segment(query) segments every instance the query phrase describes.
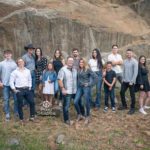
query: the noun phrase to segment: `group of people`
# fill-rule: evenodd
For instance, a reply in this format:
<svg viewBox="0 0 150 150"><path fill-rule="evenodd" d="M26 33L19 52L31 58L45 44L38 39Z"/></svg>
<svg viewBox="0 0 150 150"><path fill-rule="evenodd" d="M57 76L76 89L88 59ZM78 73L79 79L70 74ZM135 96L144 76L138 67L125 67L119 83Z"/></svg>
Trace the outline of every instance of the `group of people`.
<svg viewBox="0 0 150 150"><path fill-rule="evenodd" d="M139 103L140 107L139 110L142 114L146 115L148 113L144 110L150 108L150 86L148 78L148 69L146 65L146 56L140 56L138 61L134 58L132 49L126 49L126 58L123 62L122 56L118 52L118 45L113 45L111 54L107 57L107 62L105 62L101 55L100 50L96 48L92 51L92 55L91 59L87 60L79 56L79 51L76 47L72 51L72 55L67 57L66 62L60 50L55 50L53 58L49 63L47 58L43 56L41 48L36 48L31 44L24 47L26 52L23 56L17 59L16 62L12 59L12 50L4 50L4 60L0 64L0 86L3 90L4 106L5 115L7 122L10 118L10 113L9 106L10 96L12 92L14 103L14 114L19 117L20 121L24 123L23 106L28 103L30 110L30 115L29 120L34 121L36 112L35 107L35 89L37 89L38 93L42 95L44 100L45 101L49 102L49 106L51 107L55 104L59 105L63 110L63 114L64 122L69 125L72 123L70 119L69 112L70 103L73 98L75 109L77 113L77 121L84 119L86 124L88 124L90 120L90 112L91 106L95 111L100 109L101 105L101 101L102 83L104 83L104 112L107 113L109 107L112 111L112 112L116 112L115 97L116 99L115 90L115 86L117 79L121 85L120 97L122 104L118 108L118 110L123 110L127 109L126 96L126 92L128 88L130 92L131 102L130 108L128 114L132 115L135 111L135 103L136 99L135 94L139 90ZM95 100L93 100L93 86L96 86L95 95ZM109 106L109 100L110 98L111 105Z"/></svg>

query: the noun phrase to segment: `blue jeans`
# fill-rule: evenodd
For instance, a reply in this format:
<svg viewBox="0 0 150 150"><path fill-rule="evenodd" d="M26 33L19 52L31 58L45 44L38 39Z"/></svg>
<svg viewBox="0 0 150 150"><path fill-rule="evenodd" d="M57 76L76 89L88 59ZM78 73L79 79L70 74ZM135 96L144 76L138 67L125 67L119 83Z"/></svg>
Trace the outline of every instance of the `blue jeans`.
<svg viewBox="0 0 150 150"><path fill-rule="evenodd" d="M69 111L70 103L74 95L75 94L66 94L68 95L63 95L63 112L64 122L65 122L69 120L70 120L69 117Z"/></svg>
<svg viewBox="0 0 150 150"><path fill-rule="evenodd" d="M3 92L4 106L4 110L6 114L9 114L10 113L9 104L11 94L11 92L14 100L14 113L17 114L18 112L17 106L18 108L17 103L17 101L16 94L12 92L11 88L9 87L11 86L4 86L3 88Z"/></svg>
<svg viewBox="0 0 150 150"><path fill-rule="evenodd" d="M109 106L108 101L110 97L111 103L111 107L115 107L115 97L114 86L110 91L108 87L104 86L105 100L105 106L109 107L107 106Z"/></svg>
<svg viewBox="0 0 150 150"><path fill-rule="evenodd" d="M90 87L78 87L74 102L75 108L77 112L78 116L80 114L84 115L82 113L81 107L82 108L80 105L82 105L81 96L84 95L86 107L86 111L85 116L89 116L90 114L90 99L89 95L90 91Z"/></svg>
<svg viewBox="0 0 150 150"><path fill-rule="evenodd" d="M32 88L31 89L33 92L33 94L35 89L36 83L36 76L35 71L31 71L32 84Z"/></svg>
<svg viewBox="0 0 150 150"><path fill-rule="evenodd" d="M98 81L96 85L96 98L94 102L92 100L92 88L91 88L89 96L90 96L90 102L92 106L100 108L101 98L101 94L102 80L102 72L100 71L96 71L98 72L94 72L96 73L98 77Z"/></svg>

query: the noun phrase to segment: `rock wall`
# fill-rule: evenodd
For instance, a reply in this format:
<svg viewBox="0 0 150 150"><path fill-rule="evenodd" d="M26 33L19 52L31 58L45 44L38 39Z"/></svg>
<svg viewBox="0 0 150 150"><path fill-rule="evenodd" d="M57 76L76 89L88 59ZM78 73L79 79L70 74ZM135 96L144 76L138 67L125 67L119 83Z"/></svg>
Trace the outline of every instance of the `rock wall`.
<svg viewBox="0 0 150 150"><path fill-rule="evenodd" d="M51 55L54 50L59 49L63 50L65 56L75 47L79 48L83 56L91 55L91 51L96 47L100 48L102 52L109 52L111 49L111 45L114 44L119 43L120 46L124 46L133 42L137 37L131 36L132 35L116 32L107 32L102 30L97 31L97 30L93 28L74 21L75 20L70 20L66 18L60 17L61 18L55 17L51 12L49 16L40 16L42 15L35 12L39 11L31 8L24 11L18 12L9 18L3 21L0 25L0 50L7 49L5 48L13 49L16 58L17 57L23 54L23 46L29 43L33 43L37 47L41 47L46 55L52 57Z"/></svg>
<svg viewBox="0 0 150 150"><path fill-rule="evenodd" d="M80 53L85 57L89 57L91 54L91 52L95 47L100 48L102 53L106 54L110 52L112 44L118 44L124 55L125 48L131 47L135 49L135 53L139 55L144 53L148 57L150 58L149 47L150 36L148 26L142 18L132 12L129 7L130 7L136 12L140 15L149 23L149 4L148 0L144 0L145 4L141 1L135 0L131 2L131 4L129 0L109 0L105 1L101 0L93 0L95 1L87 0L80 1L74 0L69 1L65 0L61 1L65 3L50 0L48 1L45 0L40 2L40 0L31 1L29 0L11 0L13 1L8 0L4 1L0 0L0 45L0 59L2 59L2 54L1 54L4 49L12 49L14 53L15 58L22 55L24 52L23 46L29 43L33 43L37 47L41 47L47 57L53 57L53 51L59 48L62 50L64 55L67 56L67 54L71 52L72 48L76 47L80 49ZM127 13L122 13L122 10L126 10L130 12ZM140 28L141 32L137 29L135 28ZM138 34L134 34L137 30ZM112 5L113 2L116 6ZM106 11L109 14L105 14ZM112 18L110 17L112 12ZM111 24L113 25L111 29ZM64 9L67 8L68 10Z"/></svg>
<svg viewBox="0 0 150 150"><path fill-rule="evenodd" d="M148 0L142 0L138 1L134 3L130 4L130 7L135 11L142 17L146 20L149 25L150 25L150 1Z"/></svg>

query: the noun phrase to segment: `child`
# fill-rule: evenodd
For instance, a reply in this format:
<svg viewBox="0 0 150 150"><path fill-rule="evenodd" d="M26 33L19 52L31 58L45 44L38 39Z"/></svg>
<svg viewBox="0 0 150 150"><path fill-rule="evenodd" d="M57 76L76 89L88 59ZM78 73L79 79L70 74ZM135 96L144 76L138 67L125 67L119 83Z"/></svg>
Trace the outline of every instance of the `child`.
<svg viewBox="0 0 150 150"><path fill-rule="evenodd" d="M43 73L42 78L43 88L43 92L44 98L47 102L48 100L50 104L50 107L52 107L52 102L55 92L55 83L57 79L57 76L55 71L54 70L53 65L51 62L47 64L47 68Z"/></svg>
<svg viewBox="0 0 150 150"><path fill-rule="evenodd" d="M114 90L116 79L116 74L112 69L112 62L108 61L110 62L107 62L106 67L106 71L103 78L104 84L105 101L105 105L104 112L107 112L108 110L108 100L110 96L111 104L112 112L115 112L115 97Z"/></svg>

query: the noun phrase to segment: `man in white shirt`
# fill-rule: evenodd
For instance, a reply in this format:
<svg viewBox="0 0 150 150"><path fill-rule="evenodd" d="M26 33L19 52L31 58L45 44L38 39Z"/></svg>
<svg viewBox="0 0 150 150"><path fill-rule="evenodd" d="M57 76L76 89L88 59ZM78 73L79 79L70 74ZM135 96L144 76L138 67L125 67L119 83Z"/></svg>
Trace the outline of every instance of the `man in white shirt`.
<svg viewBox="0 0 150 150"><path fill-rule="evenodd" d="M25 63L23 59L21 58L20 57L17 61L17 63L18 67L11 73L10 80L10 86L12 90L16 93L18 105L18 109L19 117L21 121L24 121L22 106L23 108L23 99L25 98L28 103L29 103L30 107L30 120L33 121L34 119L35 113L35 109L34 96L32 90L31 92L32 82L30 70L24 67Z"/></svg>
<svg viewBox="0 0 150 150"><path fill-rule="evenodd" d="M119 54L118 53L118 45L112 45L112 52L108 57L108 61L111 61L113 66L112 69L113 70L115 71L117 80L120 82L121 85L122 81L122 75L123 71L122 68L123 60L121 55Z"/></svg>

